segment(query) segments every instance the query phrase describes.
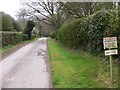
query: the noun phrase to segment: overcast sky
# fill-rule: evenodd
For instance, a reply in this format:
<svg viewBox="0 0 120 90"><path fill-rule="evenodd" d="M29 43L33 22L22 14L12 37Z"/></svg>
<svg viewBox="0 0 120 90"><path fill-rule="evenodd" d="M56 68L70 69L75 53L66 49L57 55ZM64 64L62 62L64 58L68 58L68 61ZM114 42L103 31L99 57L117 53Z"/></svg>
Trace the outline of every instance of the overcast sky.
<svg viewBox="0 0 120 90"><path fill-rule="evenodd" d="M0 11L2 11L8 14L13 17L15 17L16 14L19 9L20 9L21 5L20 0L0 0Z"/></svg>

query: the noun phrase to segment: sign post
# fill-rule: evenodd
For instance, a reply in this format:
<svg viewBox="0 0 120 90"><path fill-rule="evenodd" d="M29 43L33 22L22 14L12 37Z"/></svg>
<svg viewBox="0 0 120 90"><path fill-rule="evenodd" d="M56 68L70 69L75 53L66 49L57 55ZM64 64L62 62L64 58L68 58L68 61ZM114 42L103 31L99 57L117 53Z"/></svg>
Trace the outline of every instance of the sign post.
<svg viewBox="0 0 120 90"><path fill-rule="evenodd" d="M111 83L113 83L113 79L112 68L112 56L111 55L109 56L110 62L110 71L111 79Z"/></svg>
<svg viewBox="0 0 120 90"><path fill-rule="evenodd" d="M103 45L104 45L104 49L109 49L109 50L105 50L105 56L109 56L109 60L110 60L110 77L111 77L111 85L113 83L113 73L112 73L112 55L118 54L118 50L116 49L115 48L117 48L117 38L116 37L105 37L105 38L103 38ZM114 49L113 49L114 48Z"/></svg>

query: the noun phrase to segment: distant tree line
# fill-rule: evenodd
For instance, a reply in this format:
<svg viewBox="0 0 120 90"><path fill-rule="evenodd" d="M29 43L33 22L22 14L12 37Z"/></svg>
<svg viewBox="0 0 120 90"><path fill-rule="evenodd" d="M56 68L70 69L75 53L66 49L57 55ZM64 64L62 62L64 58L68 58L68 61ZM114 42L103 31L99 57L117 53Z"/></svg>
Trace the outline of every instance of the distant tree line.
<svg viewBox="0 0 120 90"><path fill-rule="evenodd" d="M0 37L0 39L2 43L1 44L3 45L0 45L0 47L1 49L1 46L13 45L20 43L20 42L32 39L36 38L35 37L34 35L31 35L31 33L33 29L33 28L35 25L33 21L32 20L28 20L26 23L26 28L24 29L22 29L18 21L13 18L9 15L3 12L0 12L0 19L2 26L2 28L0 28L0 32L1 30L0 35L1 33L2 37Z"/></svg>
<svg viewBox="0 0 120 90"><path fill-rule="evenodd" d="M22 28L17 20L13 20L15 19L13 18L9 15L4 13L5 12L0 12L0 16L1 15L0 19L2 22L2 27L1 31L5 31L16 32L22 32L23 34L27 34L29 39L31 39L31 33L35 25L35 24L32 20L28 20L26 23L26 25L24 29L22 29Z"/></svg>
<svg viewBox="0 0 120 90"><path fill-rule="evenodd" d="M1 17L0 18L1 22L2 20L2 31L10 31L17 32L15 31L19 32L23 30L21 28L17 21L13 19L10 15L3 13L5 12L0 12Z"/></svg>

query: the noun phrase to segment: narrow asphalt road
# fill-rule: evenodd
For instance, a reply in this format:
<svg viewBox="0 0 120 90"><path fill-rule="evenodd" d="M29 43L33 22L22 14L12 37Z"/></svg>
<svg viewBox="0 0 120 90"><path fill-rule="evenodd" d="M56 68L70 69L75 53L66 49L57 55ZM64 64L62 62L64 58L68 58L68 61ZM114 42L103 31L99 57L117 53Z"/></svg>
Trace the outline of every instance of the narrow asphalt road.
<svg viewBox="0 0 120 90"><path fill-rule="evenodd" d="M47 49L47 38L40 38L40 39L29 44L23 47L16 52L11 55L0 62L0 80L2 84L0 87L3 88L50 88L51 86L50 72L49 67Z"/></svg>

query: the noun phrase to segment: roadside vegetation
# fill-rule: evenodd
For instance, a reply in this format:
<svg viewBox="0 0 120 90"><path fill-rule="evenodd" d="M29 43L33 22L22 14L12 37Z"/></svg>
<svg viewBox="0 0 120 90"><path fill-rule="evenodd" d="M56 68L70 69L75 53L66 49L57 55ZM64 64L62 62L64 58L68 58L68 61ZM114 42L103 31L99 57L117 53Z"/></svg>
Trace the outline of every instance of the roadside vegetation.
<svg viewBox="0 0 120 90"><path fill-rule="evenodd" d="M0 48L0 53L2 56L3 57L7 55L5 54L10 54L17 50L23 46L32 42L38 39L39 38L34 38L34 39L20 42L15 45L11 45L13 44L5 46L4 46Z"/></svg>
<svg viewBox="0 0 120 90"><path fill-rule="evenodd" d="M2 28L0 30L0 42L1 40L0 47L0 54L4 57L5 54L11 54L9 53L13 52L21 47L26 44L35 40L37 39L34 39L38 37L38 35L34 33L34 35L32 31L35 26L35 24L32 20L28 20L26 23L26 27L24 27L24 30L20 25L20 24L9 15L3 12L0 12L1 18L0 16L1 25L2 23ZM15 48L16 47L18 48Z"/></svg>
<svg viewBox="0 0 120 90"><path fill-rule="evenodd" d="M103 38L106 37L117 37L118 41L118 45L119 47L120 45L120 31L118 25L118 10L114 9L116 10L112 10L105 12L107 11L102 10L95 13L94 14L87 17L75 20L72 22L68 24L63 25L59 30L58 33L58 38L62 43L68 47L84 50L85 52L100 56L101 58L105 58L103 46ZM116 58L117 56L118 60L120 57L120 54L113 57ZM120 52L120 47L118 48L119 54Z"/></svg>
<svg viewBox="0 0 120 90"><path fill-rule="evenodd" d="M57 34L56 32L52 34L52 38L53 38L59 41L59 43L55 41L51 40L49 40L49 50L51 59L51 63L53 78L53 86L57 87L74 88L117 88L118 86L118 66L120 58L120 30L118 25L119 21L118 13L119 13L117 9L112 9L114 10L107 10L109 11L101 10L98 11L93 14L83 18L76 19L71 22L63 24L60 28L59 27ZM105 37L117 37L118 43L118 53L117 55L113 55L113 62L112 60L113 66L113 75L114 81L113 79L113 84L110 83L110 69L109 60L108 56L105 56L104 51L105 51L103 47L103 38ZM72 49L76 50L78 51L72 51L74 50ZM68 48L70 49L65 49Z"/></svg>
<svg viewBox="0 0 120 90"><path fill-rule="evenodd" d="M48 43L49 51L51 69L53 82L53 87L58 88L117 88L118 84L118 68L116 64L113 64L113 71L114 81L112 85L111 86L110 80L109 63L109 61L104 61L100 59L99 58L86 53L83 51L76 51L72 49L65 48L61 43L57 41L52 39L48 39Z"/></svg>

